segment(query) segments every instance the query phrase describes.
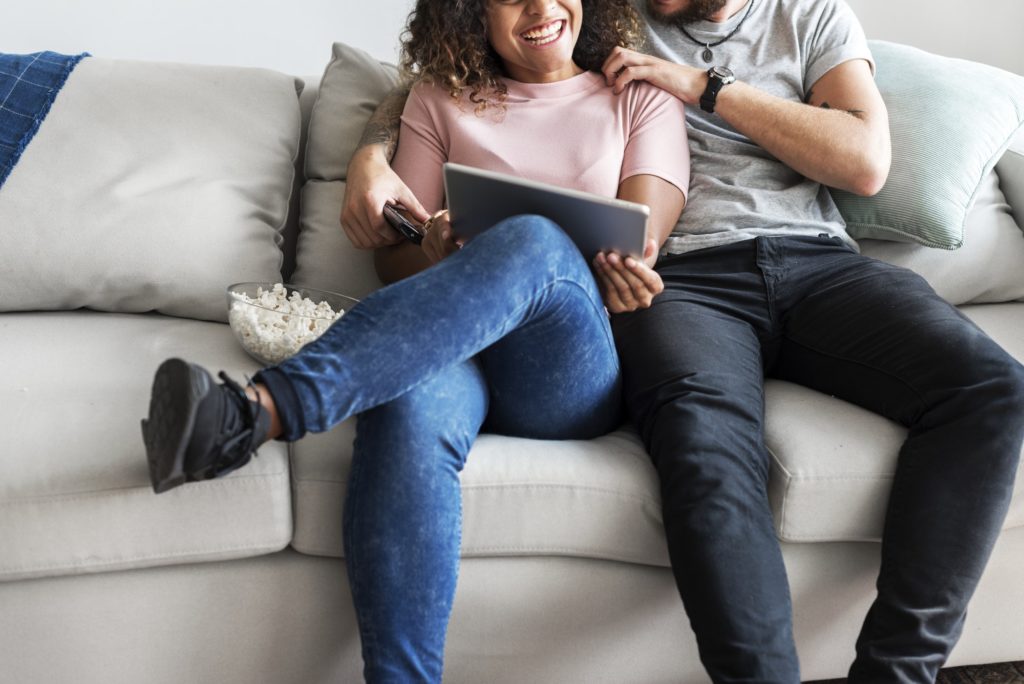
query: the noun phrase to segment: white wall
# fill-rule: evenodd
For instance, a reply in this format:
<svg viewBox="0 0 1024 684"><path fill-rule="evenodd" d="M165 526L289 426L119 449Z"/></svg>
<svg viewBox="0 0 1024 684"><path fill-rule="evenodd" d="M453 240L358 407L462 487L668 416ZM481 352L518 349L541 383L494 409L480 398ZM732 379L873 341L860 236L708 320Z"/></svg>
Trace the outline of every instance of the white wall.
<svg viewBox="0 0 1024 684"><path fill-rule="evenodd" d="M1024 0L847 0L860 19L869 38L907 43L938 54L984 62L1024 75Z"/></svg>
<svg viewBox="0 0 1024 684"><path fill-rule="evenodd" d="M394 62L397 56L398 35L415 0L31 0L19 4L5 2L0 21L0 52L20 53L47 50L71 53L87 51L98 57L126 58L267 67L298 75L320 75L329 58L332 42L342 41L361 47L380 59Z"/></svg>
<svg viewBox="0 0 1024 684"><path fill-rule="evenodd" d="M382 60L395 61L397 53L397 38L413 0L32 0L4 9L0 32L0 51L16 53L50 49L61 52L89 51L96 56L261 66L301 75L319 75L329 56L331 43L337 39L365 49ZM863 22L869 37L908 43L937 53L983 61L1024 75L1024 0L848 0Z"/></svg>

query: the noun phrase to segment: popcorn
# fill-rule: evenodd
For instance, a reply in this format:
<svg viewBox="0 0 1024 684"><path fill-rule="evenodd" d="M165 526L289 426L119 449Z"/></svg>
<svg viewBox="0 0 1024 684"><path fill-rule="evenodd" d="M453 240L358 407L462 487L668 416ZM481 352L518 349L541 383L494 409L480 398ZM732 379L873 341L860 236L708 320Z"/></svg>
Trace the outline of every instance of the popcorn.
<svg viewBox="0 0 1024 684"><path fill-rule="evenodd" d="M276 283L268 290L258 286L256 297L250 297L243 293L231 292L232 301L229 310L229 322L244 347L257 358L269 364L277 364L298 352L301 347L317 338L345 313L343 309L335 312L327 301L316 303L294 291L289 296L284 284Z"/></svg>

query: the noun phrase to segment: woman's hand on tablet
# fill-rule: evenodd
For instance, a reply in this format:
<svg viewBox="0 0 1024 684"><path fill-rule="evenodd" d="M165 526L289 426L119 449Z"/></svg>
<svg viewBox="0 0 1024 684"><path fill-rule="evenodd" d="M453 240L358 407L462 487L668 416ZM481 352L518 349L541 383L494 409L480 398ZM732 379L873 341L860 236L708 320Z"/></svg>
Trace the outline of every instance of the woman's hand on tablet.
<svg viewBox="0 0 1024 684"><path fill-rule="evenodd" d="M616 253L599 253L594 260L595 273L606 307L610 313L624 313L651 306L654 297L662 291L664 287L660 275L647 264L654 261L658 248L656 240L648 240L644 253L644 261L630 256L624 257Z"/></svg>

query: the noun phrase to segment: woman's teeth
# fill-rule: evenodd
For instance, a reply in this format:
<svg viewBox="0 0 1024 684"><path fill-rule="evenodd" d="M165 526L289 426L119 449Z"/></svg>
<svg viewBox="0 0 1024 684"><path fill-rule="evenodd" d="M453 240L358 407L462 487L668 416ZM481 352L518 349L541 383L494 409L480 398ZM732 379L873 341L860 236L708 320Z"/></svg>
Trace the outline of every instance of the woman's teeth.
<svg viewBox="0 0 1024 684"><path fill-rule="evenodd" d="M558 39L565 24L565 20L559 20L538 28L536 28L522 34L521 37L532 44L540 46L550 43Z"/></svg>

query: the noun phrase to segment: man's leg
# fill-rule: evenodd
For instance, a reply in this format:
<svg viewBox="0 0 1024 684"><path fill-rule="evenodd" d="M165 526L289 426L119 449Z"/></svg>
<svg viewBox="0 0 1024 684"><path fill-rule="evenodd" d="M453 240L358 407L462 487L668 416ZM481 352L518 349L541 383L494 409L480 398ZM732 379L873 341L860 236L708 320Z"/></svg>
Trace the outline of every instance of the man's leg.
<svg viewBox="0 0 1024 684"><path fill-rule="evenodd" d="M790 263L791 286L780 284L780 299L800 297L788 310L785 334L774 375L844 398L910 427L908 438L900 453L886 516L877 598L870 611L857 644L857 658L849 674L852 682L932 682L959 637L965 612L1001 527L1012 492L1024 431L1024 368L913 273L840 249L831 256L808 259L809 269Z"/></svg>
<svg viewBox="0 0 1024 684"><path fill-rule="evenodd" d="M487 388L477 363L470 361L454 366L390 402L360 414L344 515L344 545L348 575L359 625L366 682L441 682L446 627L456 586L461 530L461 496L458 477L487 409Z"/></svg>
<svg viewBox="0 0 1024 684"><path fill-rule="evenodd" d="M703 664L715 682L799 683L799 670L791 633L791 607L787 581L767 499L768 455L763 443L763 376L760 345L771 322L762 277L755 263L752 242L675 260L660 270L667 286L650 309L614 318L613 325L622 360L626 402L660 476L665 528L674 575L699 646ZM716 263L715 252L727 258Z"/></svg>

